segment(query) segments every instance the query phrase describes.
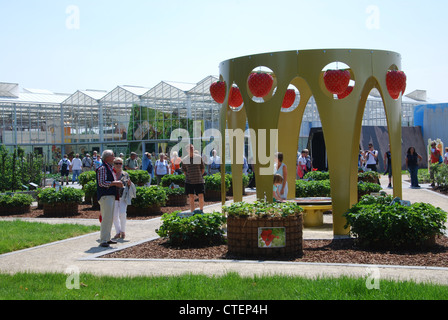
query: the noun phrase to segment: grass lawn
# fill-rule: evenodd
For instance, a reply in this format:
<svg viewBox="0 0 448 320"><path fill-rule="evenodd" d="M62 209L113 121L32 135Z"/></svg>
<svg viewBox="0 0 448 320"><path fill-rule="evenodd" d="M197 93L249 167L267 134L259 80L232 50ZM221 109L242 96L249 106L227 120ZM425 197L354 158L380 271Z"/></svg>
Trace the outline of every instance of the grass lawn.
<svg viewBox="0 0 448 320"><path fill-rule="evenodd" d="M75 224L49 224L33 222L28 222L17 220L12 221L0 221L0 254L28 248L56 241L78 236L88 233L99 231L100 227L98 226L86 226Z"/></svg>
<svg viewBox="0 0 448 320"><path fill-rule="evenodd" d="M199 275L189 275L164 277L128 277L120 278L95 276L81 273L77 279L73 275L59 274L34 274L20 273L13 275L0 274L0 300L142 300L444 300L448 299L448 286L381 280L378 289L368 289L366 285L366 279L357 279L345 277L339 278L321 278L313 280L298 277L280 276L266 276L242 277L234 273L211 277ZM79 288L67 289L67 283L72 286L79 282Z"/></svg>

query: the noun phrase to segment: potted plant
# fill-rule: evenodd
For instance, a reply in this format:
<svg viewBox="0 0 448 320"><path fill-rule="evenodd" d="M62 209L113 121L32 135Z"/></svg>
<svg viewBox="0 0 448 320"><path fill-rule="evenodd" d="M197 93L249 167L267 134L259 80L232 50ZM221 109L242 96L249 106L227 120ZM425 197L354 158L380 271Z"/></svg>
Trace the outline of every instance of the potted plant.
<svg viewBox="0 0 448 320"><path fill-rule="evenodd" d="M90 204L92 204L92 208L95 209L99 209L100 207L97 196L97 185L96 181L90 181L83 185L82 190L83 190L85 195L84 200L85 198L85 203Z"/></svg>
<svg viewBox="0 0 448 320"><path fill-rule="evenodd" d="M216 173L216 174L204 176L205 186L205 200L212 201L221 199L221 175L220 173ZM229 175L225 175L225 190L226 192L230 189L231 180L229 179Z"/></svg>
<svg viewBox="0 0 448 320"><path fill-rule="evenodd" d="M132 203L128 207L127 211L129 215L134 215L141 216L152 215L160 213L161 206L165 206L167 200L167 196L166 192L164 188L160 186L151 186L149 187L136 187L136 197L132 199Z"/></svg>
<svg viewBox="0 0 448 320"><path fill-rule="evenodd" d="M185 175L178 175L170 174L162 177L161 182L161 183L163 187L168 187L172 185L172 184L177 185L180 187L185 187Z"/></svg>
<svg viewBox="0 0 448 320"><path fill-rule="evenodd" d="M12 195L8 194L4 194L0 195L0 216L11 215L24 214L30 212L30 206L34 200L32 196L27 194L21 194L17 193Z"/></svg>
<svg viewBox="0 0 448 320"><path fill-rule="evenodd" d="M178 188L164 187L164 189L167 195L167 199L166 206L175 207L182 207L186 205L187 203L187 196L185 193L185 188L181 187Z"/></svg>
<svg viewBox="0 0 448 320"><path fill-rule="evenodd" d="M350 232L357 240L360 246L386 249L424 247L435 244L435 237L438 235L443 235L446 229L447 213L441 209L425 203L404 204L399 198L394 198L390 195L377 197L370 195L365 195L360 201L347 211L344 215L347 220L346 228L350 226Z"/></svg>
<svg viewBox="0 0 448 320"><path fill-rule="evenodd" d="M381 191L383 189L382 188L379 184L375 183L367 182L360 181L359 183L358 181L358 201L365 195L369 195L372 193L376 193Z"/></svg>
<svg viewBox="0 0 448 320"><path fill-rule="evenodd" d="M94 171L87 171L82 173L81 173L78 178L79 184L82 186L86 185L87 183L92 181L96 181L96 172Z"/></svg>
<svg viewBox="0 0 448 320"><path fill-rule="evenodd" d="M198 214L186 217L179 215L180 211L178 211L171 213L166 213L162 215L162 225L155 231L160 237L167 238L171 246L196 246L216 244L220 244L224 242L224 232L222 227L226 220L225 216L221 213L215 212L212 213Z"/></svg>
<svg viewBox="0 0 448 320"><path fill-rule="evenodd" d="M250 179L251 178L247 175L245 175L243 174L242 178L243 182L242 183L243 195L246 195L245 188L249 185ZM233 196L233 184L232 175L230 174L226 174L226 179L230 180L230 184L229 189L227 192L228 197L229 196Z"/></svg>
<svg viewBox="0 0 448 320"><path fill-rule="evenodd" d="M228 249L229 253L239 256L251 256L275 258L282 256L296 256L302 254L302 239L303 219L302 208L294 202L274 203L269 203L262 201L256 201L253 203L247 203L243 202L235 203L229 206L223 206L222 211L227 217L227 233Z"/></svg>
<svg viewBox="0 0 448 320"><path fill-rule="evenodd" d="M136 186L143 186L147 184L147 183L151 181L151 177L149 173L147 171L143 170L127 170L129 171L125 171L128 173L131 180Z"/></svg>
<svg viewBox="0 0 448 320"><path fill-rule="evenodd" d="M78 205L81 204L84 196L83 190L66 187L59 190L54 189L56 188L48 188L41 191L39 195L40 200L43 205L44 215L57 217L60 216L70 216L78 214Z"/></svg>

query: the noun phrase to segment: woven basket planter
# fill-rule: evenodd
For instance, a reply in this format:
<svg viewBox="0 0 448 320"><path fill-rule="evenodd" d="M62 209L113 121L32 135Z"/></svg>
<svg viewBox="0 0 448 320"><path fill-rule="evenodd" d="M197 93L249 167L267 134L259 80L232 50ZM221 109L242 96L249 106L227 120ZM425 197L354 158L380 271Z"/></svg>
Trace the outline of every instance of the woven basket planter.
<svg viewBox="0 0 448 320"><path fill-rule="evenodd" d="M217 201L221 200L221 191L213 190L205 190L205 194L204 197L205 201Z"/></svg>
<svg viewBox="0 0 448 320"><path fill-rule="evenodd" d="M26 206L12 207L11 206L7 207L0 207L0 216L18 215L28 213L30 212L30 205Z"/></svg>
<svg viewBox="0 0 448 320"><path fill-rule="evenodd" d="M134 205L130 205L128 206L127 207L127 214L130 216L148 216L160 214L161 210L161 208L159 205L155 205L143 208L132 206Z"/></svg>
<svg viewBox="0 0 448 320"><path fill-rule="evenodd" d="M254 218L228 217L227 222L227 230L228 252L230 254L242 257L259 257L273 259L275 260L277 257L294 256L302 255L303 251L302 243L303 239L303 215L301 215L278 218ZM259 247L259 228L284 228L286 241L284 247Z"/></svg>
<svg viewBox="0 0 448 320"><path fill-rule="evenodd" d="M166 206L175 207L181 207L186 205L187 203L187 195L183 194L181 195L169 195L168 198L166 205Z"/></svg>
<svg viewBox="0 0 448 320"><path fill-rule="evenodd" d="M44 204L43 207L44 214L45 216L54 217L58 217L75 216L79 214L78 211L78 203L61 203L53 205Z"/></svg>

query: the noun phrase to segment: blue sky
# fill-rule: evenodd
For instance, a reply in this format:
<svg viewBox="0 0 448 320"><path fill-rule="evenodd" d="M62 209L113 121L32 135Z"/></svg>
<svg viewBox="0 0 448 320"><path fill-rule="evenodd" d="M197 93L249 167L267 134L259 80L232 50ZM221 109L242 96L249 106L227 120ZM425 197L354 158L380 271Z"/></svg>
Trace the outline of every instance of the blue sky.
<svg viewBox="0 0 448 320"><path fill-rule="evenodd" d="M160 1L72 0L0 0L0 82L15 82L26 88L36 88L68 93L86 89L98 89L111 90L117 86L125 84L151 87L164 80L196 83L210 74L218 75L220 61L244 55L276 51L327 48L360 48L398 51L402 56L402 68L408 76L407 94L416 89L426 89L430 98L448 103L448 86L444 78L448 70L447 42L448 26L445 21L448 10L448 2L439 0L420 1L410 0L343 0L339 1L313 0L279 0L275 1L255 0L183 0Z"/></svg>

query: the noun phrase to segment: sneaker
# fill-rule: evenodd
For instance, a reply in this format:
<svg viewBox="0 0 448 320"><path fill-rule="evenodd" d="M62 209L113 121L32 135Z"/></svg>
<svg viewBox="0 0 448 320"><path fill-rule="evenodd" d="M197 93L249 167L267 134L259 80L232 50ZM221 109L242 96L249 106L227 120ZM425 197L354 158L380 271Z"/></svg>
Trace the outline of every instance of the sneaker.
<svg viewBox="0 0 448 320"><path fill-rule="evenodd" d="M109 244L117 244L117 241L111 240L110 240L106 243Z"/></svg>
<svg viewBox="0 0 448 320"><path fill-rule="evenodd" d="M100 247L110 247L110 245L106 242L102 242L101 244L100 242Z"/></svg>

